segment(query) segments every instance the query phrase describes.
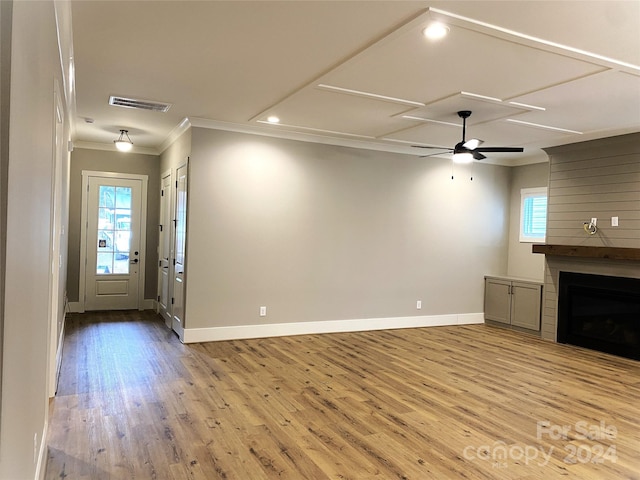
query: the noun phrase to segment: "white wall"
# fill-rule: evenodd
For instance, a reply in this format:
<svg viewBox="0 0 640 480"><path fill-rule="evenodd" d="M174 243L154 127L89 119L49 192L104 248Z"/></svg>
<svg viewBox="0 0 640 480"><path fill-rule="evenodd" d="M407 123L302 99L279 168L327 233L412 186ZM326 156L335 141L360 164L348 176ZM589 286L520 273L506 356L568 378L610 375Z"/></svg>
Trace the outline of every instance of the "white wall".
<svg viewBox="0 0 640 480"><path fill-rule="evenodd" d="M54 2L13 2L10 102L10 122L8 164L6 275L5 293L1 420L0 427L0 479L34 479L38 473L38 462L46 451L44 441L47 420L50 331L49 317L50 255L50 237L53 219L51 210L54 151L54 83L63 84L57 40ZM64 199L65 184L59 186ZM66 215L60 215L58 222L64 222Z"/></svg>
<svg viewBox="0 0 640 480"><path fill-rule="evenodd" d="M370 151L197 128L193 128L190 167L186 329L279 323L478 313L483 312L483 275L505 272L507 267L509 168L477 163L472 182L467 172L459 169L451 180L451 161ZM267 306L267 317L257 315L261 305ZM416 310L416 300L422 300L422 310Z"/></svg>
<svg viewBox="0 0 640 480"><path fill-rule="evenodd" d="M519 239L520 217L521 188L547 187L549 182L549 162L535 164L516 167L511 168L510 208L508 262L507 275L541 281L544 280L545 257L541 255L532 253L532 243L522 243Z"/></svg>

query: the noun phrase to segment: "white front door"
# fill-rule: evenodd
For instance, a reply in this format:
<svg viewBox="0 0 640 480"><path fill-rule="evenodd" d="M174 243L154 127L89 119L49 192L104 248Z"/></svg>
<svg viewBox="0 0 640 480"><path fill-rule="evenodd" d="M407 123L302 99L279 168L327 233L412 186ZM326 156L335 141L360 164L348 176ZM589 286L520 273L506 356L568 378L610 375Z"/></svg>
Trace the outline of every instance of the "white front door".
<svg viewBox="0 0 640 480"><path fill-rule="evenodd" d="M182 338L184 330L184 299L185 279L186 243L187 211L187 165L185 164L177 169L176 176L176 193L174 251L174 276L172 306L172 329Z"/></svg>
<svg viewBox="0 0 640 480"><path fill-rule="evenodd" d="M86 217L84 237L86 254L84 288L85 310L113 310L141 308L141 293L144 252L144 231L142 227L145 223L146 178L125 178L115 174L107 176L94 175L84 172L86 186L84 208Z"/></svg>
<svg viewBox="0 0 640 480"><path fill-rule="evenodd" d="M158 267L158 312L163 318L168 327L171 328L172 320L170 309L170 268L171 246L171 175L168 171L162 178L160 202L159 248L158 249L159 258Z"/></svg>

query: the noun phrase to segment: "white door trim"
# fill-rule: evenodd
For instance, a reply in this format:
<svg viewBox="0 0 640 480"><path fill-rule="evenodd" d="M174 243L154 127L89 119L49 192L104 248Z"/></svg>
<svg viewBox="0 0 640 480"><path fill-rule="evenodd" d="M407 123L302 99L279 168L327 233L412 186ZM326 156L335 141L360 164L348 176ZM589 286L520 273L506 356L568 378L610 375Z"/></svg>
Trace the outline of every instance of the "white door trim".
<svg viewBox="0 0 640 480"><path fill-rule="evenodd" d="M82 314L85 310L86 294L85 282L86 280L86 263L87 257L86 242L88 215L88 194L89 178L93 177L132 180L140 180L142 185L141 198L141 220L139 254L140 263L139 270L140 274L138 284L138 309L143 310L145 305L144 298L146 251L147 190L148 182L148 175L82 170L82 198L81 221L80 263L79 288L79 302L78 309Z"/></svg>
<svg viewBox="0 0 640 480"><path fill-rule="evenodd" d="M160 213L160 223L163 224L163 213L167 216L167 224L163 226L163 232L159 233L157 250L159 263L158 274L158 283L156 311L160 314L164 320L167 327L171 328L172 319L171 306L170 300L172 295L172 271L171 267L173 255L173 224L172 219L173 215L174 177L172 169L168 169L160 174L160 191L164 190L165 179L168 179L168 187L165 193L167 205L166 212L162 211L162 197L160 200L161 204ZM161 250L163 234L166 235L165 240L169 249L168 258L168 272L167 270L168 283L167 302L166 309L163 313L160 307L161 303L160 299L162 295L162 275L161 268L162 254Z"/></svg>
<svg viewBox="0 0 640 480"><path fill-rule="evenodd" d="M189 157L187 157L184 162L176 168L174 182L175 186L173 200L174 217L172 233L172 240L171 280L172 288L171 295L172 299L171 306L172 329L176 332L181 340L183 340L185 325L187 262L188 216L189 194L188 196L189 186ZM178 192L180 177L180 171L184 168L185 176L185 194L187 195L185 207L186 214L184 220L184 233L182 259L182 271L180 281L180 289L176 289L177 279L176 271L177 247L177 236L179 197ZM178 303L174 302L177 296L179 296Z"/></svg>

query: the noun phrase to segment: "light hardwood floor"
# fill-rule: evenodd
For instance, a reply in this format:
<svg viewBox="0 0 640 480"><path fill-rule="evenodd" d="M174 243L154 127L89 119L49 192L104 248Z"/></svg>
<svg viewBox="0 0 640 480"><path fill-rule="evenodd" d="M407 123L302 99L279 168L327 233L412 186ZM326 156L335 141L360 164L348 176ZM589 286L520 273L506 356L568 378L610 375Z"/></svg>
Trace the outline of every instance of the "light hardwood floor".
<svg viewBox="0 0 640 480"><path fill-rule="evenodd" d="M524 479L640 479L640 362L540 340L530 336L483 325L298 336L182 345L155 314L148 312L77 314L68 317L59 392L51 404L46 479L242 479Z"/></svg>

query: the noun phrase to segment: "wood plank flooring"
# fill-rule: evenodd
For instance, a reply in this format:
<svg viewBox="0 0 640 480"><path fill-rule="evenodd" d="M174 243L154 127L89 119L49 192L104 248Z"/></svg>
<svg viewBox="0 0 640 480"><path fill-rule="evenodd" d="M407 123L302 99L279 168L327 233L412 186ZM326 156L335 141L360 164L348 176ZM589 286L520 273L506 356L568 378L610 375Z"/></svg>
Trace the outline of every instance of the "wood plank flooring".
<svg viewBox="0 0 640 480"><path fill-rule="evenodd" d="M165 479L169 480L258 479L521 479L640 479L640 363L578 348L546 342L527 335L482 325L299 336L183 345L153 312L115 312L69 315L58 394L51 404L46 479Z"/></svg>

